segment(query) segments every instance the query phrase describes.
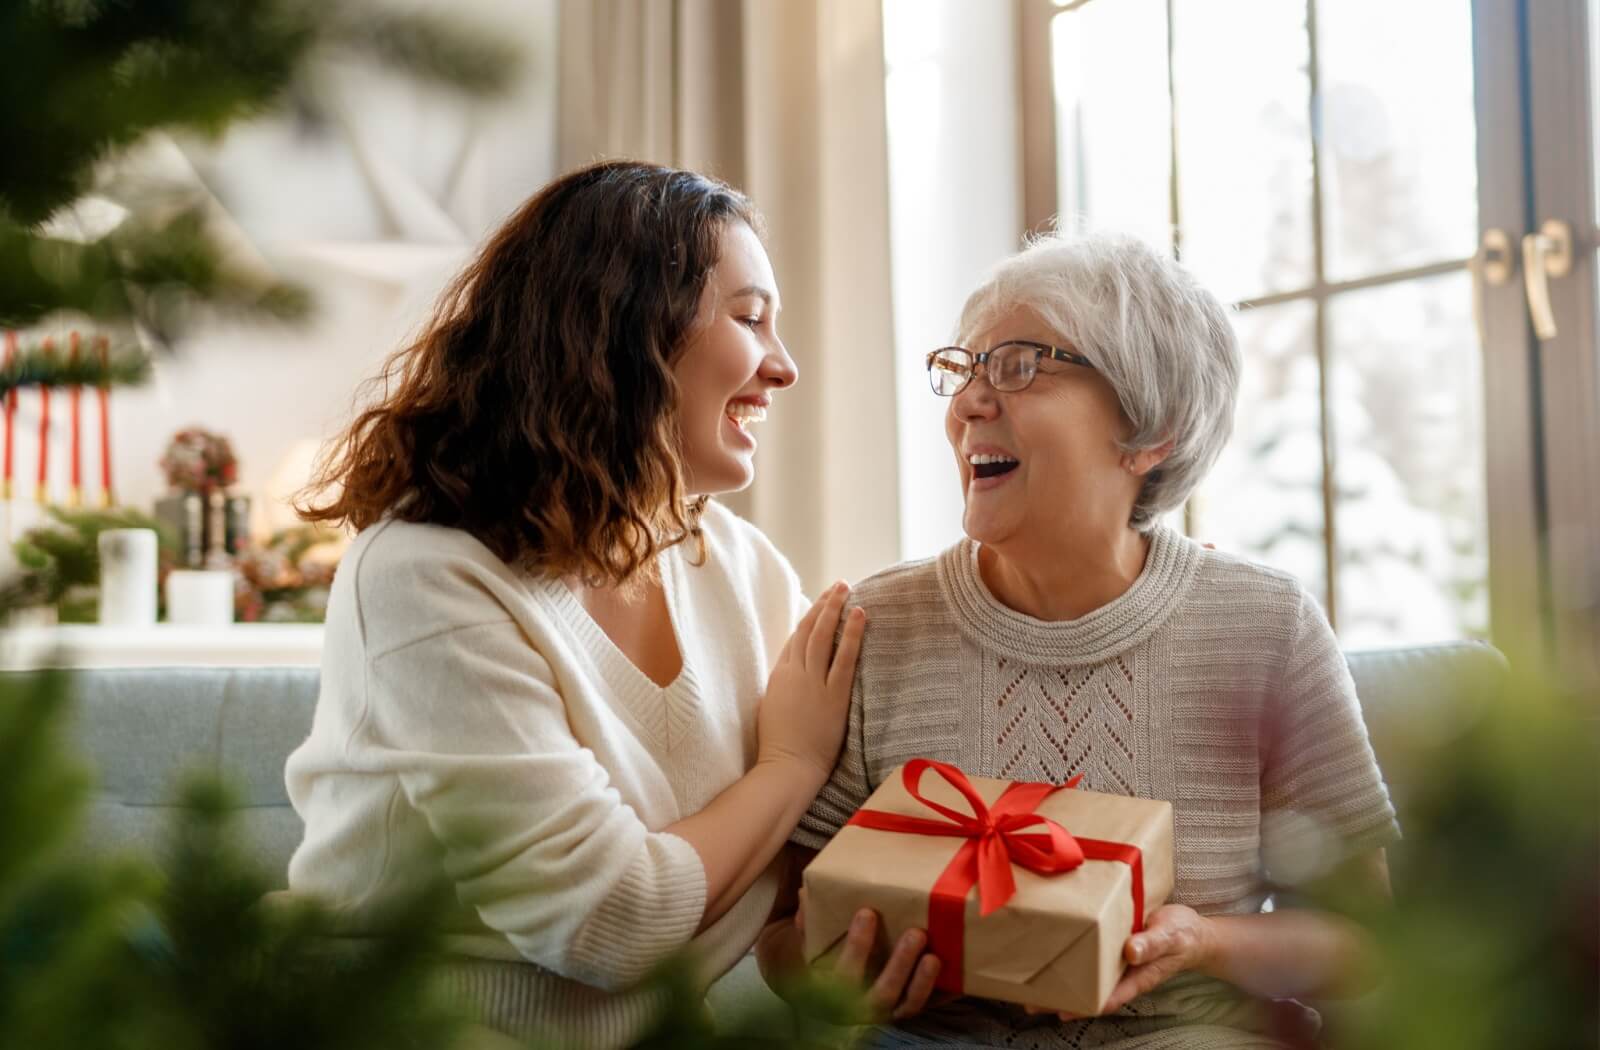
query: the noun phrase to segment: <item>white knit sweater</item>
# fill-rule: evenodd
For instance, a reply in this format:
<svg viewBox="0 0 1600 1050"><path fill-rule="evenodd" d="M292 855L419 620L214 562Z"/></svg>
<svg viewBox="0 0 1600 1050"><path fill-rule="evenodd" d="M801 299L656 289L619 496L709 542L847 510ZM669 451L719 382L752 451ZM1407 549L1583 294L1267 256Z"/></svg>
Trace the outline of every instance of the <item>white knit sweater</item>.
<svg viewBox="0 0 1600 1050"><path fill-rule="evenodd" d="M587 1046L619 1045L636 1037L655 1006L635 985L659 962L689 947L703 985L729 969L751 946L772 904L777 878L770 869L732 910L696 937L706 901L705 871L693 846L662 829L700 810L751 767L755 752L755 715L771 666L805 606L796 575L761 533L713 502L703 519L707 558L697 567L681 546L660 555L662 579L683 659L682 674L666 688L658 687L616 648L562 582L519 574L464 531L390 520L363 531L341 563L330 598L319 701L310 737L287 761L286 786L307 831L289 866L290 894L316 896L336 908L343 930L356 937L380 927L387 909L429 880L453 883L459 907L449 925L453 983L488 1024L517 1035L537 1034Z"/></svg>

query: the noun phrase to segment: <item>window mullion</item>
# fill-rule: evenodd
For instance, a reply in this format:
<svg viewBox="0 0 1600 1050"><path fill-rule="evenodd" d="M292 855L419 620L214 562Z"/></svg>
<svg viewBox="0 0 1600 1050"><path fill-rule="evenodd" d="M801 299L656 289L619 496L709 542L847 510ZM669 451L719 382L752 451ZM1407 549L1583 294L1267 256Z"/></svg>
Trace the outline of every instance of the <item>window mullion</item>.
<svg viewBox="0 0 1600 1050"><path fill-rule="evenodd" d="M1328 311L1321 153L1320 84L1316 0L1305 0L1308 53L1309 112L1312 205L1311 216L1315 298L1314 340L1319 379L1319 411L1322 452L1322 497L1324 517L1325 589L1326 612L1333 627L1338 628L1337 544L1334 429L1328 337Z"/></svg>

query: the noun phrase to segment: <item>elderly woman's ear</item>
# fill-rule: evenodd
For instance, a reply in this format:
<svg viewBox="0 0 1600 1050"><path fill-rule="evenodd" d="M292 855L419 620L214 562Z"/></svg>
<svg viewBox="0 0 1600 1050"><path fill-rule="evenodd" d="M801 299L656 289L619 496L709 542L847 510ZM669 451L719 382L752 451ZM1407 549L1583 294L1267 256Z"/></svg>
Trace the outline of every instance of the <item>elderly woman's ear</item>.
<svg viewBox="0 0 1600 1050"><path fill-rule="evenodd" d="M1124 454L1122 461L1123 466L1136 476L1146 476L1168 458L1174 447L1174 441L1170 438L1159 445Z"/></svg>

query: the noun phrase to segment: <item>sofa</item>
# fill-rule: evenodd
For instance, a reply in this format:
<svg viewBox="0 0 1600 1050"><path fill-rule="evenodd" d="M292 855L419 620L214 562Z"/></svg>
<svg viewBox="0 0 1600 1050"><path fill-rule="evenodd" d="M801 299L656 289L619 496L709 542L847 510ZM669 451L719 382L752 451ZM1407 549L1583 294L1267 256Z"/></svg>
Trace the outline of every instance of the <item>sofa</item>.
<svg viewBox="0 0 1600 1050"><path fill-rule="evenodd" d="M95 772L97 785L84 830L86 848L158 850L172 819L174 788L182 773L200 770L222 773L234 786L241 809L237 821L252 857L281 887L289 858L301 837L301 823L287 800L283 779L285 758L308 734L318 687L318 670L311 667L171 667L78 670L70 739ZM1460 722L1459 698L1470 693L1462 684L1504 674L1505 661L1496 650L1482 643L1462 642L1426 646L1350 652L1348 658L1376 753L1400 802L1409 788L1402 772L1417 770L1416 749L1445 736L1447 727ZM713 989L709 997L715 1013L768 993L749 957Z"/></svg>

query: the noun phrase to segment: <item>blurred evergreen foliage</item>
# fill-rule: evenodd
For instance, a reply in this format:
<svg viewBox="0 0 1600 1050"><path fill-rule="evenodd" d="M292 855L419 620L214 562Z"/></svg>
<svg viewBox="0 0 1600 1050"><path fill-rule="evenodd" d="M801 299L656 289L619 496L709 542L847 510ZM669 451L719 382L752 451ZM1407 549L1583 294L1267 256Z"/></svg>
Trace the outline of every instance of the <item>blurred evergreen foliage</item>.
<svg viewBox="0 0 1600 1050"><path fill-rule="evenodd" d="M148 336L169 341L200 308L281 317L301 316L310 303L303 289L228 265L197 203L180 199L114 201L124 213L108 232L84 238L48 226L105 180L105 164L155 130L217 136L235 121L287 106L309 114L318 110L318 75L331 61L364 60L481 96L501 90L515 77L521 55L504 37L460 25L453 19L370 0L12 0L0 6L0 38L6 45L0 68L0 322L0 327L23 328L56 311L70 311L106 324L138 324ZM133 343L124 332L113 341L120 358Z"/></svg>
<svg viewBox="0 0 1600 1050"><path fill-rule="evenodd" d="M228 792L214 780L191 781L169 851L161 860L87 854L78 840L91 781L64 746L72 679L62 672L0 676L0 1049L445 1048L464 1032L430 980L441 901L422 895L373 950L329 963L329 917L311 905L262 906L267 881L244 861L230 830ZM518 58L502 39L464 29L447 19L354 0L11 0L0 5L0 153L0 327L24 327L60 309L111 326L111 364L71 363L28 346L0 376L0 393L14 385L136 382L146 374L130 325L167 340L200 308L293 318L309 307L303 289L229 268L197 208L181 202L134 208L110 231L84 241L49 230L48 221L97 188L103 163L156 129L218 135L233 121L284 105L314 115L318 60L353 54L474 93L491 93L512 77ZM1600 962L1597 957L1600 785L1596 772L1597 698L1527 675L1464 686L1462 710L1476 713L1456 734L1405 755L1404 840L1396 851L1397 907L1371 917L1390 961L1381 989L1339 1016L1329 1038L1340 1048L1477 1049L1594 1047L1600 1027ZM666 966L656 978L668 1005L646 1046L817 1045L837 1034L758 1007L717 1034L682 965ZM80 539L70 552L33 539L25 576L0 586L0 613L83 577L84 522L65 521Z"/></svg>
<svg viewBox="0 0 1600 1050"><path fill-rule="evenodd" d="M99 534L107 529L148 528L157 531L162 578L176 561L176 538L151 516L133 508L83 509L49 507L53 522L29 530L12 545L20 569L12 581L11 595L24 605L55 605L62 623L92 623L98 620Z"/></svg>
<svg viewBox="0 0 1600 1050"><path fill-rule="evenodd" d="M1437 707L1385 770L1392 782L1402 783L1398 805L1404 840L1390 852L1397 900L1393 908L1363 914L1384 947L1387 973L1379 989L1364 999L1335 1009L1329 1035L1340 1050L1405 1047L1409 1050L1571 1050L1600 1042L1600 722L1600 697L1519 667L1512 674L1459 682L1459 692Z"/></svg>
<svg viewBox="0 0 1600 1050"><path fill-rule="evenodd" d="M95 1048L332 1048L448 1047L465 1028L430 983L430 963L437 948L438 900L421 899L401 912L393 931L373 950L332 961L327 947L328 917L313 905L262 903L270 883L246 861L230 827L230 798L211 778L193 779L183 791L181 813L162 861L88 853L80 825L90 781L63 746L71 676L51 672L0 678L0 921L0 1047L39 1050Z"/></svg>

